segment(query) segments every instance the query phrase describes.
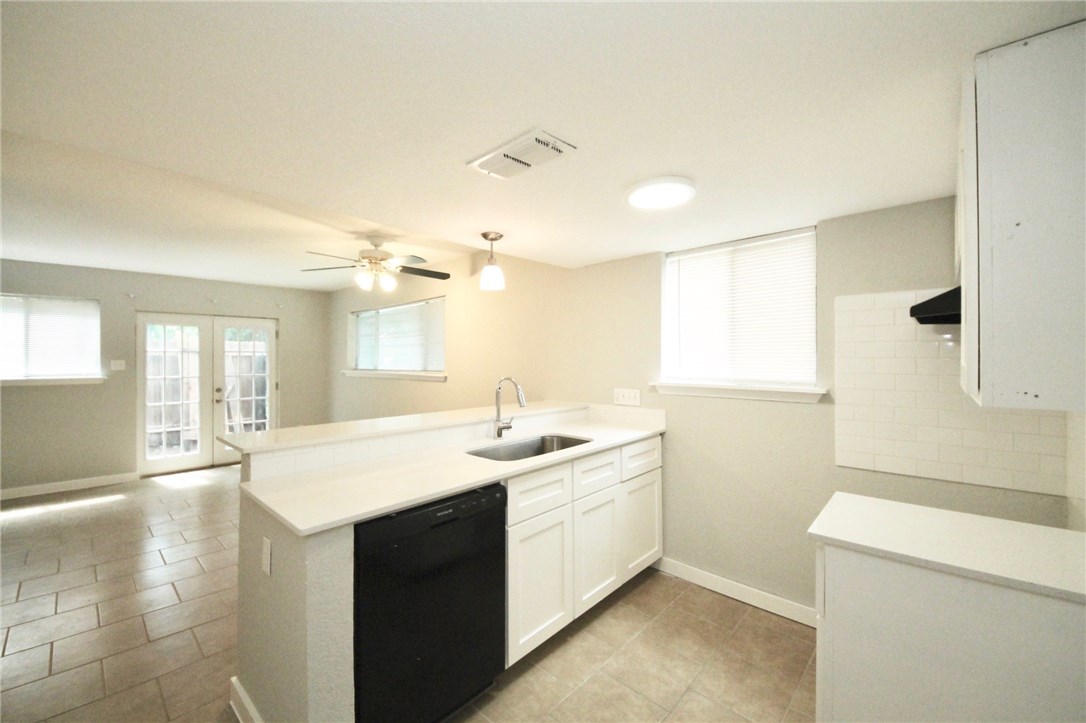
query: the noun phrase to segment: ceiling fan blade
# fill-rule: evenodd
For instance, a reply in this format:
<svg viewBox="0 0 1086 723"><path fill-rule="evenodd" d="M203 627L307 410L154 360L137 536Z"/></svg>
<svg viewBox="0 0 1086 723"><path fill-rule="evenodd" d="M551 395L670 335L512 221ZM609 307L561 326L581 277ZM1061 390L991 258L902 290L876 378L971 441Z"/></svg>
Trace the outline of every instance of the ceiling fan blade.
<svg viewBox="0 0 1086 723"><path fill-rule="evenodd" d="M331 267L324 267L314 268L302 269L302 271L314 271L329 270L338 269L353 268L357 265L352 264L350 265L339 266Z"/></svg>
<svg viewBox="0 0 1086 723"><path fill-rule="evenodd" d="M415 255L407 255L389 258L384 261L385 267L398 267L406 265L416 265L426 263L426 259Z"/></svg>
<svg viewBox="0 0 1086 723"><path fill-rule="evenodd" d="M358 260L354 258L345 257L329 254L319 252L307 251L306 253L340 259L349 261L354 262Z"/></svg>
<svg viewBox="0 0 1086 723"><path fill-rule="evenodd" d="M407 266L401 266L397 271L407 274L443 280L449 279L451 275L445 272L434 271L427 269L416 268Z"/></svg>

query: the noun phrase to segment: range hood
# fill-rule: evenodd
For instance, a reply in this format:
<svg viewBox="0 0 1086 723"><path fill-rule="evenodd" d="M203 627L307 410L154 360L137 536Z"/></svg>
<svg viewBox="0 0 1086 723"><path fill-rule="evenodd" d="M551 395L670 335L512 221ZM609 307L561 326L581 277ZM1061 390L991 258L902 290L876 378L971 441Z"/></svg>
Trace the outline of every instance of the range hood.
<svg viewBox="0 0 1086 723"><path fill-rule="evenodd" d="M927 300L914 305L910 309L910 315L921 324L961 324L961 286L949 290Z"/></svg>

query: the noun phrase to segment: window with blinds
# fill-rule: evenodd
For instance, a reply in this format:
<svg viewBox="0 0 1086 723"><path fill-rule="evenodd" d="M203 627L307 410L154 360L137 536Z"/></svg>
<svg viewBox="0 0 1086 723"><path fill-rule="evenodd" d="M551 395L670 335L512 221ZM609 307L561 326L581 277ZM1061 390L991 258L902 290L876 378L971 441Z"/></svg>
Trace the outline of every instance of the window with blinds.
<svg viewBox="0 0 1086 723"><path fill-rule="evenodd" d="M673 382L742 387L813 387L816 383L816 326L815 231L810 228L668 254L666 261L663 306L662 368L664 380Z"/></svg>
<svg viewBox="0 0 1086 723"><path fill-rule="evenodd" d="M100 306L96 300L3 294L0 301L0 379L11 380L101 378Z"/></svg>
<svg viewBox="0 0 1086 723"><path fill-rule="evenodd" d="M356 349L355 368L359 370L417 372L441 372L445 367L444 318L445 301L443 297L401 305L353 313L354 318Z"/></svg>

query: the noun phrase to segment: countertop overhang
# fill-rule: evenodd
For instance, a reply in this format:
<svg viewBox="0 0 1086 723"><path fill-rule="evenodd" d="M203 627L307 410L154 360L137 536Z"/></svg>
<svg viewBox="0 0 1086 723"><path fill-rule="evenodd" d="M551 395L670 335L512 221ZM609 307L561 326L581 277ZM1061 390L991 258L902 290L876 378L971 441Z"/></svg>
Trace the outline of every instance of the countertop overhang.
<svg viewBox="0 0 1086 723"><path fill-rule="evenodd" d="M910 504L840 492L836 492L808 530L810 536L821 543L859 551L899 561L1080 603L1086 603L1086 535L1081 532Z"/></svg>
<svg viewBox="0 0 1086 723"><path fill-rule="evenodd" d="M365 461L241 483L241 490L298 535L305 536L399 511L410 507L661 434L665 431L663 424L646 419L620 423L587 419L582 421L569 421L513 431L500 440L482 437L459 443L436 446L425 451L388 455ZM495 461L467 454L469 450L534 437L541 434L558 434L589 438L590 442L563 450L515 461Z"/></svg>

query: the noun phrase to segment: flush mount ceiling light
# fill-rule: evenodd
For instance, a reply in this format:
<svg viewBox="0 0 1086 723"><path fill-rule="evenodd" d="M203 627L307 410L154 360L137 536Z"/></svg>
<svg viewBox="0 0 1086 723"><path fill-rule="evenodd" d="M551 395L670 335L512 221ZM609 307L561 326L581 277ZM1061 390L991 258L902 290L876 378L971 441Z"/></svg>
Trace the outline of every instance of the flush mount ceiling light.
<svg viewBox="0 0 1086 723"><path fill-rule="evenodd" d="M499 291L505 289L505 283L503 271L497 263L493 254L493 244L502 238L503 234L491 231L481 233L482 238L490 244L490 254L487 263L483 268L480 277L480 289L484 291Z"/></svg>
<svg viewBox="0 0 1086 723"><path fill-rule="evenodd" d="M692 181L686 178L675 176L669 176L650 179L637 184L628 193L627 200L630 205L636 208L650 210L660 210L674 208L690 201L695 196L695 188Z"/></svg>

